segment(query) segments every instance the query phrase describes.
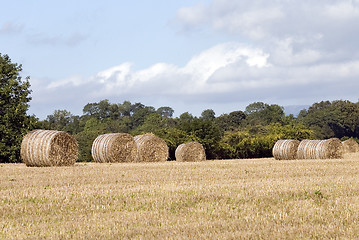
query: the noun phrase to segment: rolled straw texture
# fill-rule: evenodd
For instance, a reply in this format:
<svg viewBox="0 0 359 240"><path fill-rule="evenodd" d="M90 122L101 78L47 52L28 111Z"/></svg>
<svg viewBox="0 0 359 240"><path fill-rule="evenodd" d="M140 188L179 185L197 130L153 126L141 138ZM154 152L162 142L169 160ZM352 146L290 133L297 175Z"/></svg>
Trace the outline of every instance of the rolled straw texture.
<svg viewBox="0 0 359 240"><path fill-rule="evenodd" d="M318 143L316 147L316 158L319 159L338 159L343 158L344 152L344 148L341 142L338 138L330 138L332 139L323 140Z"/></svg>
<svg viewBox="0 0 359 240"><path fill-rule="evenodd" d="M328 159L343 158L344 151L343 150L343 146L339 139L335 138L330 138L332 139L322 140L305 140L301 141L298 148L297 157L299 159Z"/></svg>
<svg viewBox="0 0 359 240"><path fill-rule="evenodd" d="M104 163L127 162L135 162L137 154L137 146L135 142L133 137L129 134L125 133L112 133L100 135L95 139L92 145L91 153L93 158L95 162Z"/></svg>
<svg viewBox="0 0 359 240"><path fill-rule="evenodd" d="M169 156L169 149L165 141L162 139L152 134L142 134L144 135L139 135L134 137L134 139L137 145L137 161L142 162L162 162L167 161L167 160Z"/></svg>
<svg viewBox="0 0 359 240"><path fill-rule="evenodd" d="M297 159L316 159L316 155L315 150L316 146L319 142L321 140L302 140L299 145L298 148L297 155Z"/></svg>
<svg viewBox="0 0 359 240"><path fill-rule="evenodd" d="M297 153L298 147L300 142L298 140L294 140L288 139L290 140L278 140L275 144L272 150L273 155L276 160L293 160L297 158Z"/></svg>
<svg viewBox="0 0 359 240"><path fill-rule="evenodd" d="M184 143L178 146L176 149L175 153L176 161L183 162L191 162L204 161L206 160L206 156L204 148L200 143L196 142L187 142L189 143Z"/></svg>
<svg viewBox="0 0 359 240"><path fill-rule="evenodd" d="M359 152L359 144L352 138L349 139L342 142L344 149L344 153L354 153Z"/></svg>
<svg viewBox="0 0 359 240"><path fill-rule="evenodd" d="M74 165L77 159L78 155L78 146L77 142L73 136L65 132L60 131L48 130L34 130L25 135L22 141L20 154L23 162L28 166L34 166L38 167L47 166L69 166Z"/></svg>

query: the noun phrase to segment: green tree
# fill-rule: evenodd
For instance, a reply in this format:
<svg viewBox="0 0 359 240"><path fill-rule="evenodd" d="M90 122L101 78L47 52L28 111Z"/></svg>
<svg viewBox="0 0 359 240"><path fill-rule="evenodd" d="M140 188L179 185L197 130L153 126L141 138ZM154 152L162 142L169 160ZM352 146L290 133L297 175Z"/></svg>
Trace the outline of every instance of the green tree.
<svg viewBox="0 0 359 240"><path fill-rule="evenodd" d="M260 102L256 102L251 104L246 107L245 114L247 115L246 122L249 125L267 125L271 123L277 123L275 122L283 123L285 115L284 112L283 107L279 106L280 105L273 104L271 105Z"/></svg>
<svg viewBox="0 0 359 240"><path fill-rule="evenodd" d="M204 110L201 114L201 119L205 120L206 121L210 121L215 119L215 112L211 109L206 109L208 110Z"/></svg>
<svg viewBox="0 0 359 240"><path fill-rule="evenodd" d="M167 118L171 118L173 116L174 110L170 107L161 107L157 109L156 112L162 116L162 117Z"/></svg>
<svg viewBox="0 0 359 240"><path fill-rule="evenodd" d="M240 111L234 111L228 114L223 114L215 119L215 121L219 127L222 131L234 130L239 128L243 121L244 120L246 119L246 115L244 112Z"/></svg>
<svg viewBox="0 0 359 240"><path fill-rule="evenodd" d="M26 113L29 107L29 102L31 99L30 95L31 91L30 89L29 77L26 77L24 81L20 75L23 66L12 62L8 55L0 55L0 162L20 162L20 147L23 136L33 127L37 120L34 116L30 117Z"/></svg>
<svg viewBox="0 0 359 240"><path fill-rule="evenodd" d="M73 116L69 111L65 110L55 110L53 114L47 116L46 121L47 121L49 125L48 128L51 129L58 130L62 130L72 122Z"/></svg>
<svg viewBox="0 0 359 240"><path fill-rule="evenodd" d="M87 162L92 161L92 157L91 152L92 144L96 137L100 135L108 132L106 129L106 125L98 119L96 117L92 117L86 121L83 131L75 135L76 140L78 141L79 147L79 158L78 160L82 162Z"/></svg>
<svg viewBox="0 0 359 240"><path fill-rule="evenodd" d="M359 106L357 103L353 103L349 101L338 100L333 102L327 101L323 101L318 103L314 103L307 111L302 111L298 119L306 125L310 127L315 133L316 138L320 138L321 139L335 137L339 138L346 137L359 137Z"/></svg>

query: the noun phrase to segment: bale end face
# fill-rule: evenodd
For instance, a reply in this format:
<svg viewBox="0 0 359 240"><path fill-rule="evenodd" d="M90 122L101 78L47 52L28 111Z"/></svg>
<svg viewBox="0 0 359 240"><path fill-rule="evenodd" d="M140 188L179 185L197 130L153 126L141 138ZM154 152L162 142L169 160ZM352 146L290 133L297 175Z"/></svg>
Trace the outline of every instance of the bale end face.
<svg viewBox="0 0 359 240"><path fill-rule="evenodd" d="M162 139L158 137L153 134L142 134L144 135L139 135L134 137L134 139L137 145L137 161L142 162L162 162L167 161L167 160L169 156L169 149L165 141Z"/></svg>
<svg viewBox="0 0 359 240"><path fill-rule="evenodd" d="M299 143L299 142L300 141L288 139L290 140L278 140L275 144L272 150L273 156L276 160L293 160L297 158L297 154Z"/></svg>
<svg viewBox="0 0 359 240"><path fill-rule="evenodd" d="M204 148L200 143L196 142L187 142L189 143L184 143L178 146L175 152L176 161L183 162L191 162L204 161L206 160L206 156Z"/></svg>
<svg viewBox="0 0 359 240"><path fill-rule="evenodd" d="M352 138L349 139L342 142L344 150L345 155L346 154L351 153L355 153L359 152L359 144Z"/></svg>
<svg viewBox="0 0 359 240"><path fill-rule="evenodd" d="M137 155L137 146L133 138L130 134L124 133L111 133L109 134L104 134L97 137L94 141L92 145L91 153L93 158L95 162L103 163L135 162Z"/></svg>

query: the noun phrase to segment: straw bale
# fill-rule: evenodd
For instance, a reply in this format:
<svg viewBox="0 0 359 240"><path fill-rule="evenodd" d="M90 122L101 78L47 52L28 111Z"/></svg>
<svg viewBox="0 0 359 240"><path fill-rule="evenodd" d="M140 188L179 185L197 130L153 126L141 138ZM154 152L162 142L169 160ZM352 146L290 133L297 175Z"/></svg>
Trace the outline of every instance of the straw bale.
<svg viewBox="0 0 359 240"><path fill-rule="evenodd" d="M133 138L130 134L124 133L112 133L100 135L95 139L92 145L91 153L93 158L95 162L103 163L126 162L135 162L137 154L137 146Z"/></svg>
<svg viewBox="0 0 359 240"><path fill-rule="evenodd" d="M162 162L167 161L167 160L169 156L169 149L165 141L162 139L158 137L153 134L142 134L144 135L139 135L134 137L134 139L137 145L137 161L142 162Z"/></svg>
<svg viewBox="0 0 359 240"><path fill-rule="evenodd" d="M297 158L297 154L299 143L299 141L297 140L293 140L289 139L287 140L278 140L275 144L272 150L273 155L276 160L292 160Z"/></svg>
<svg viewBox="0 0 359 240"><path fill-rule="evenodd" d="M175 152L176 161L183 162L189 162L204 161L206 160L206 156L204 148L200 143L196 142L187 142L189 143L184 143L178 146Z"/></svg>
<svg viewBox="0 0 359 240"><path fill-rule="evenodd" d="M332 139L322 140L305 140L301 141L298 147L297 158L300 159L326 159L343 158L343 147L339 139L335 138L330 138Z"/></svg>
<svg viewBox="0 0 359 240"><path fill-rule="evenodd" d="M344 148L341 142L338 138L333 138L329 139L320 141L318 145L316 147L316 158L319 159L336 159L343 158L344 152Z"/></svg>
<svg viewBox="0 0 359 240"><path fill-rule="evenodd" d="M78 146L77 142L73 136L65 132L52 130L42 130L34 130L25 135L22 141L20 154L23 162L28 166L35 166L39 167L44 166L69 166L74 165L77 159L78 155Z"/></svg>
<svg viewBox="0 0 359 240"><path fill-rule="evenodd" d="M344 153L355 153L359 152L359 144L352 138L349 139L342 142L344 149Z"/></svg>

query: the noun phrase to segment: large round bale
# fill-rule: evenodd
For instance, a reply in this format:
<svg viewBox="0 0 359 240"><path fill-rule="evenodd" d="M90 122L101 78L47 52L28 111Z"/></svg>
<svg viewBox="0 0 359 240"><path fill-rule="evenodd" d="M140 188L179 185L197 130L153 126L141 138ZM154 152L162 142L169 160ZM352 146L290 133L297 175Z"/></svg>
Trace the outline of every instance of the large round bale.
<svg viewBox="0 0 359 240"><path fill-rule="evenodd" d="M137 161L142 162L162 162L167 161L167 160L169 156L169 149L165 141L162 139L152 134L144 134L142 135L138 135L134 137L134 139L137 145Z"/></svg>
<svg viewBox="0 0 359 240"><path fill-rule="evenodd" d="M322 140L305 140L301 141L298 147L297 158L300 159L328 159L343 158L343 147L339 139L335 138L330 138L332 139Z"/></svg>
<svg viewBox="0 0 359 240"><path fill-rule="evenodd" d="M336 159L343 158L344 154L344 148L341 142L338 138L330 138L332 139L323 140L318 143L316 147L316 158L319 159Z"/></svg>
<svg viewBox="0 0 359 240"><path fill-rule="evenodd" d="M342 142L344 149L344 153L355 153L359 152L359 144L352 138L349 139Z"/></svg>
<svg viewBox="0 0 359 240"><path fill-rule="evenodd" d="M297 140L293 140L289 139L287 140L278 140L275 144L272 150L273 155L276 160L293 160L297 158L297 153L298 147L300 142Z"/></svg>
<svg viewBox="0 0 359 240"><path fill-rule="evenodd" d="M137 154L137 146L135 142L133 137L129 134L125 133L111 133L107 134L99 135L94 141L92 145L91 153L93 158L95 162L104 163L127 162L135 162Z"/></svg>
<svg viewBox="0 0 359 240"><path fill-rule="evenodd" d="M49 166L69 166L74 165L77 159L78 155L78 145L76 139L71 135L67 133L62 131L46 130L34 130L25 135L22 141L20 154L23 162L28 166L34 166L38 167Z"/></svg>
<svg viewBox="0 0 359 240"><path fill-rule="evenodd" d="M187 142L189 143L184 143L180 145L176 148L175 153L176 161L183 162L191 162L204 161L206 160L206 156L204 148L200 143L196 142Z"/></svg>
<svg viewBox="0 0 359 240"><path fill-rule="evenodd" d="M316 147L318 143L322 140L302 140L299 145L298 148L297 155L297 159L316 159Z"/></svg>

